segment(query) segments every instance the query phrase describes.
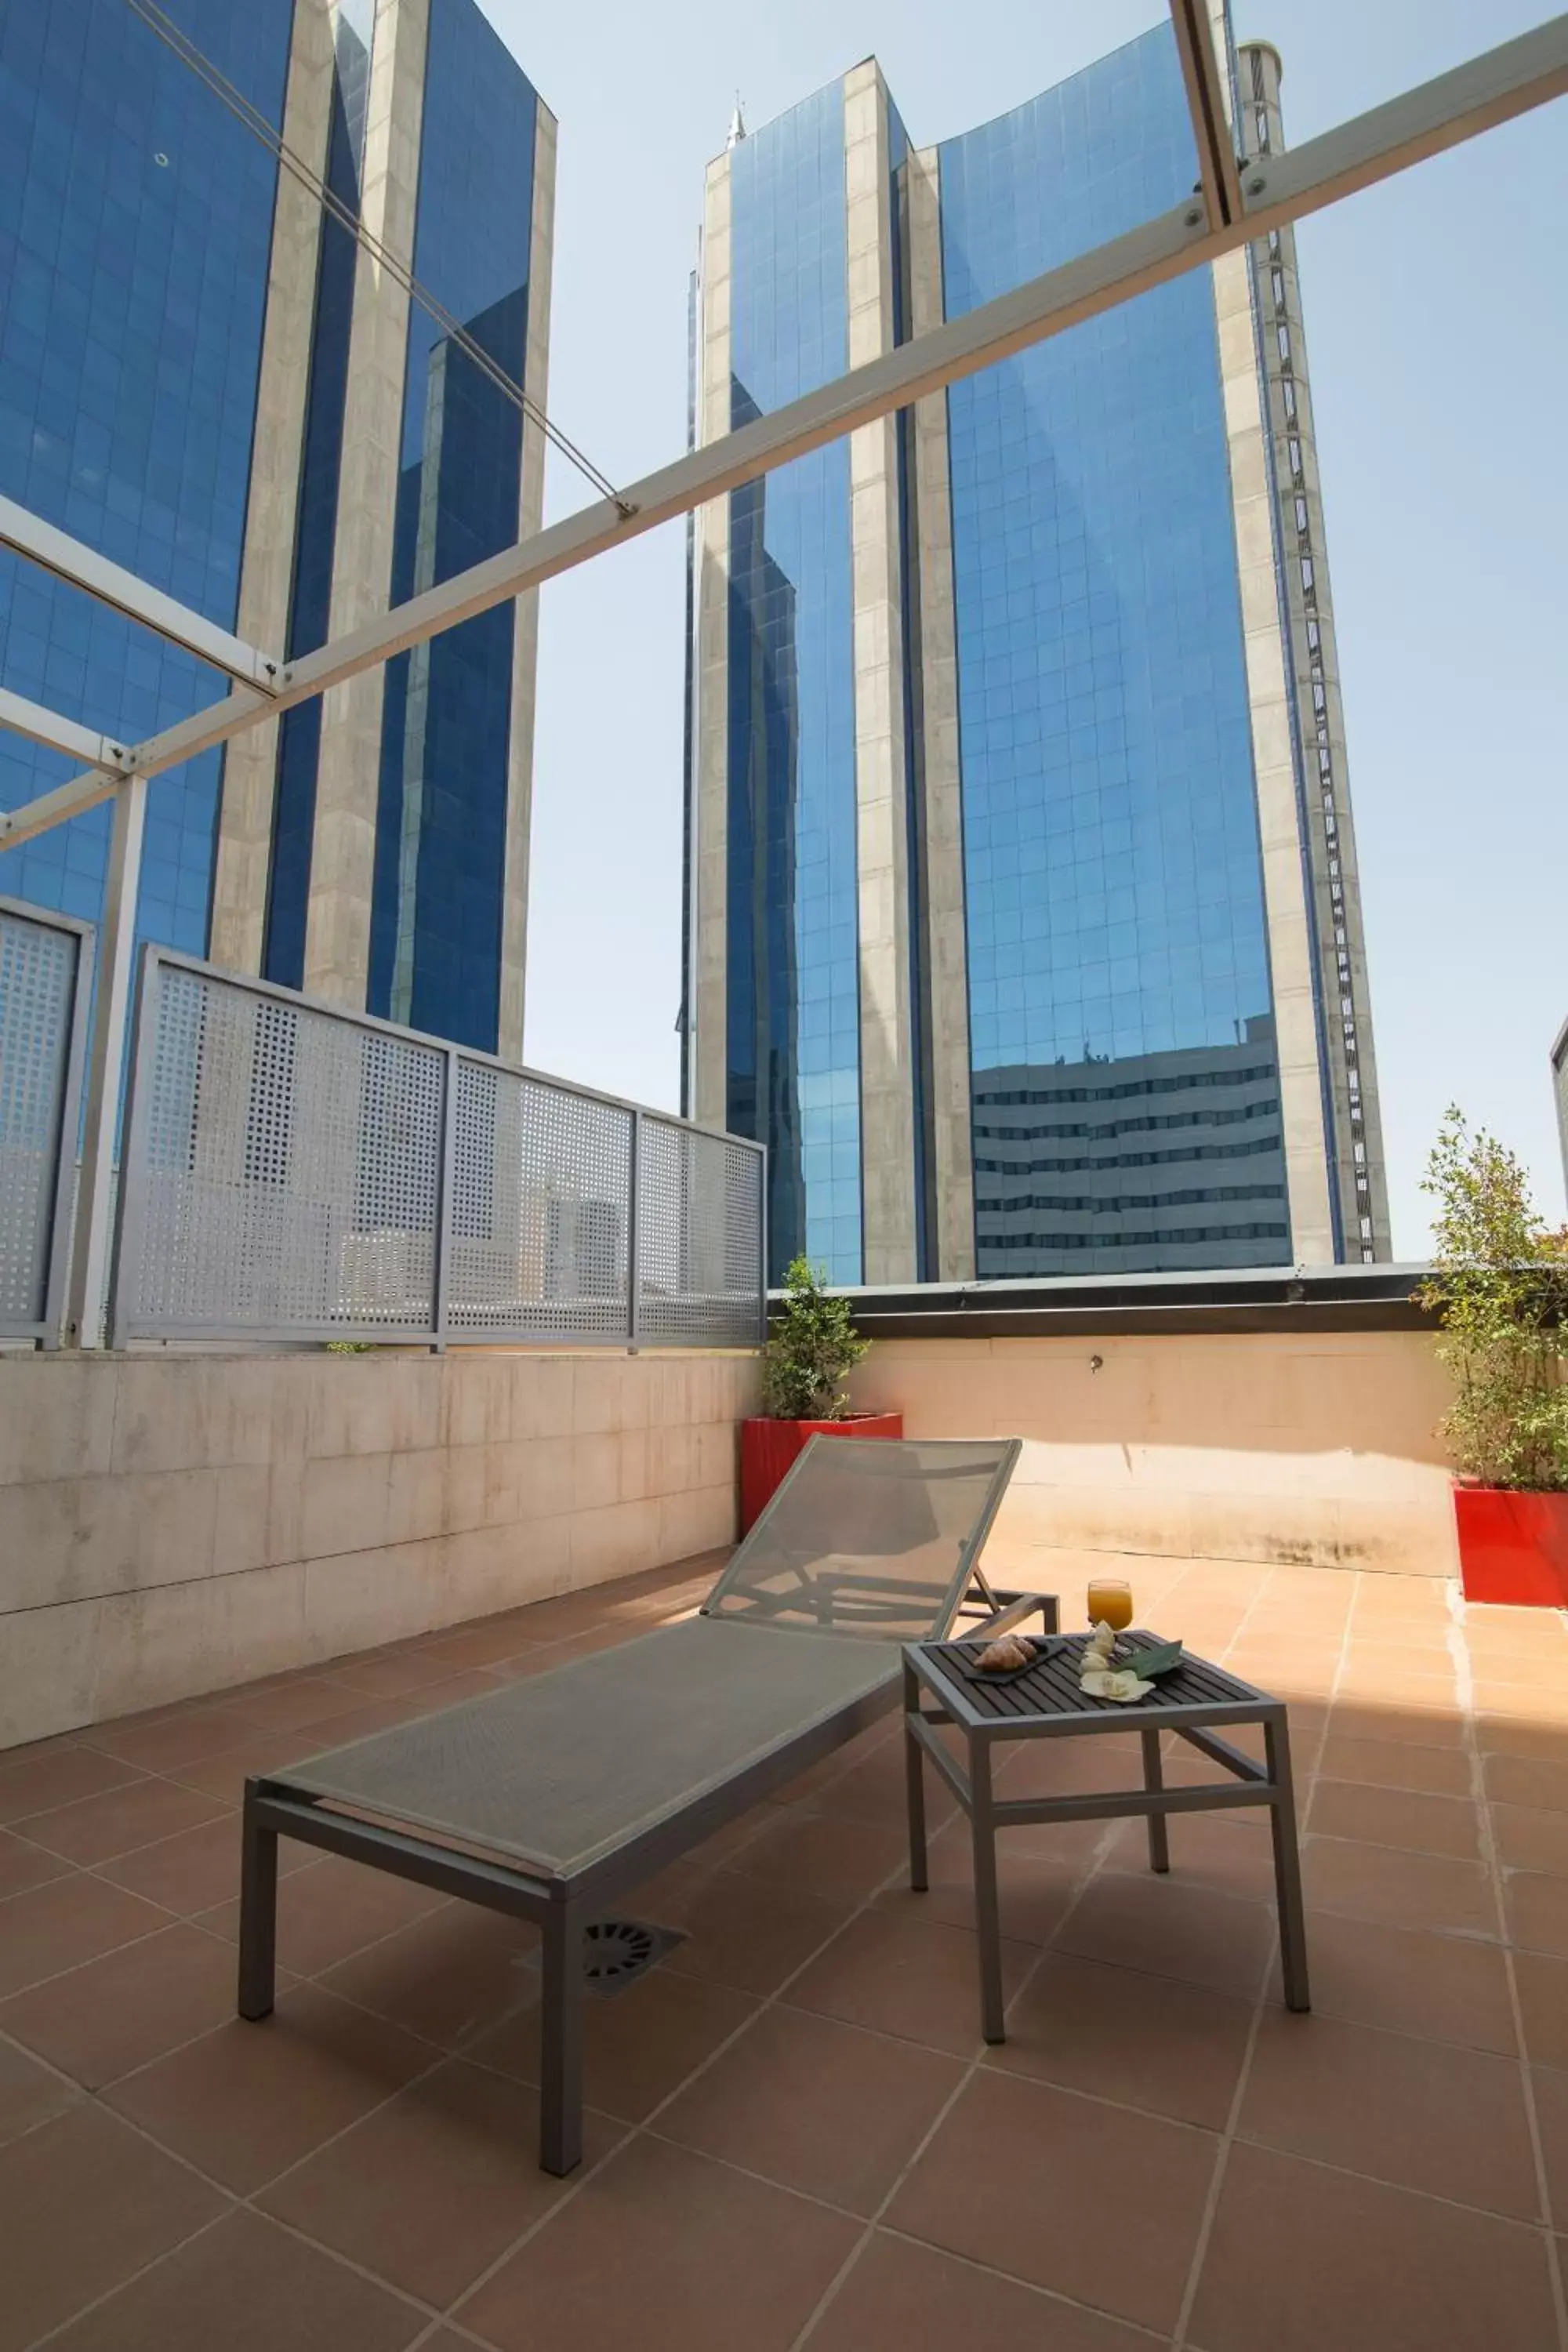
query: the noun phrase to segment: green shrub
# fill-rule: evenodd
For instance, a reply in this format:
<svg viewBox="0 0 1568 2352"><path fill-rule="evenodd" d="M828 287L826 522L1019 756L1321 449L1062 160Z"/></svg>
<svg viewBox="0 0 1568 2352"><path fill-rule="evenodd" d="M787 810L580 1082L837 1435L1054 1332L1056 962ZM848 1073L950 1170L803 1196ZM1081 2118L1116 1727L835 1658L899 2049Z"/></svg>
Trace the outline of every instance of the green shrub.
<svg viewBox="0 0 1568 2352"><path fill-rule="evenodd" d="M841 1385L844 1376L867 1353L869 1344L855 1331L848 1300L829 1294L804 1254L792 1261L785 1276L784 1303L764 1350L763 1373L764 1409L769 1417L799 1420L837 1420L848 1417L853 1408Z"/></svg>
<svg viewBox="0 0 1568 2352"><path fill-rule="evenodd" d="M1459 1109L1449 1107L1422 1187L1438 1202L1433 1275L1415 1297L1442 1319L1439 1357L1453 1376L1458 1395L1440 1428L1460 1475L1497 1487L1545 1491L1568 1490L1568 1235L1549 1230L1534 1207L1525 1171L1517 1157L1482 1129L1472 1132Z"/></svg>

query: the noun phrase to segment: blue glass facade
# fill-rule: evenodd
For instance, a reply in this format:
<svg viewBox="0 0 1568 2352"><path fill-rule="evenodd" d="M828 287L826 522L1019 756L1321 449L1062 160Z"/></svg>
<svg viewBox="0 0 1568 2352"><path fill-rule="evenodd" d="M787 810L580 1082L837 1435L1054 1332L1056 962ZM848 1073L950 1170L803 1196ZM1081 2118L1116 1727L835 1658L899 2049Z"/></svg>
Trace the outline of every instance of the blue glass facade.
<svg viewBox="0 0 1568 2352"><path fill-rule="evenodd" d="M774 1275L801 1249L839 1282L858 1282L862 1270L856 799L848 451L839 441L731 495L730 520L727 1125L770 1144L770 1249ZM732 424L738 426L842 373L847 364L844 100L836 83L732 150L731 163Z"/></svg>
<svg viewBox="0 0 1568 2352"><path fill-rule="evenodd" d="M371 940L369 1009L490 1052L497 1047L510 766L513 608L504 604L387 665ZM414 274L515 383L523 378L528 328L537 96L472 0L432 0L421 139ZM421 308L411 308L391 596L397 604L516 541L521 474L521 412Z"/></svg>
<svg viewBox="0 0 1568 2352"><path fill-rule="evenodd" d="M275 187L271 155L120 0L48 0L48 5L0 7L0 490L225 627L236 625ZM184 654L27 565L0 555L0 684L117 739L136 740L222 696L226 681ZM213 752L156 781L150 794L138 928L142 935L199 954L206 947L221 755ZM181 26L269 122L281 126L292 0L181 0ZM0 890L89 919L100 916L109 827L106 807L0 856ZM16 806L74 772L70 761L0 735L0 805Z"/></svg>
<svg viewBox="0 0 1568 2352"><path fill-rule="evenodd" d="M1212 283L1199 270L950 389L948 398L968 957L978 1271L982 1276L1286 1262L1290 1242L1233 514ZM946 315L955 316L1173 205L1192 190L1196 167L1174 41L1163 26L1037 100L939 151Z"/></svg>

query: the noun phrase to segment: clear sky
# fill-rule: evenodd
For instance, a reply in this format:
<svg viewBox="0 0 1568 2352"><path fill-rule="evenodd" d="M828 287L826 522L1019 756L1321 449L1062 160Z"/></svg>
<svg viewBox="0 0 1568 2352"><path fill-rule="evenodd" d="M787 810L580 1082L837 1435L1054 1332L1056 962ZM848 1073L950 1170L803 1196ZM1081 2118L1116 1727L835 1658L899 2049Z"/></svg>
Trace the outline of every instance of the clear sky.
<svg viewBox="0 0 1568 2352"><path fill-rule="evenodd" d="M1445 1102L1453 1097L1522 1154L1549 1214L1565 1207L1546 1056L1568 1007L1568 276L1561 245L1568 205L1568 101L1561 100L1302 224L1300 251L1362 871L1396 1254L1420 1256L1428 1238L1419 1177ZM561 121L550 410L609 475L625 482L679 454L685 439L687 297L706 160L721 148L737 89L752 122L765 121L868 54L878 55L913 142L931 144L1006 110L1160 20L1156 0L800 0L767 9L726 0L601 0L590 10L480 0ZM548 585L542 593L527 1033L532 1064L666 1107L678 1099L685 534L675 524ZM1545 18L1531 0L1233 0L1238 36L1269 37L1283 54L1285 131L1295 143ZM549 484L552 516L584 502L577 478L562 468Z"/></svg>

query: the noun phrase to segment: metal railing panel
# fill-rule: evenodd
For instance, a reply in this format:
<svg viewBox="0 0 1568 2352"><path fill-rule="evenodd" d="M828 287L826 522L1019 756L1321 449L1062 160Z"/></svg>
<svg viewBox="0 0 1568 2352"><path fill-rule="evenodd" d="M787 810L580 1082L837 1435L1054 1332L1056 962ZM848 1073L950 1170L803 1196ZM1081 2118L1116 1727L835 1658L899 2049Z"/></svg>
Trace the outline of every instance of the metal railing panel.
<svg viewBox="0 0 1568 2352"><path fill-rule="evenodd" d="M0 1335L57 1344L64 1296L88 1008L90 1000L93 934L89 925L5 898L0 900Z"/></svg>
<svg viewBox="0 0 1568 2352"><path fill-rule="evenodd" d="M115 1336L429 1337L433 1324L446 1055L441 1047L269 989L247 985L158 950L148 950L142 979L116 1287Z"/></svg>
<svg viewBox="0 0 1568 2352"><path fill-rule="evenodd" d="M762 1255L763 1159L762 1148L742 1139L700 1130L648 1112L642 1115L637 1194L637 1333L647 1345L752 1346L759 1339Z"/></svg>

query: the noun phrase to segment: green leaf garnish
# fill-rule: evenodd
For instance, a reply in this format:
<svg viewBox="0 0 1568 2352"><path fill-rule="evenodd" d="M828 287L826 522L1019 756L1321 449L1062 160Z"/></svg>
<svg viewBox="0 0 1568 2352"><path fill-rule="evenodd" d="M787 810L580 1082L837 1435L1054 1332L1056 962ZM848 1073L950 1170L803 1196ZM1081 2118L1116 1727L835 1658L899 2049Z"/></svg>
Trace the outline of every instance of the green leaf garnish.
<svg viewBox="0 0 1568 2352"><path fill-rule="evenodd" d="M1183 1644L1180 1640L1143 1650L1126 1661L1118 1661L1116 1670L1130 1673L1144 1680L1152 1680L1175 1669L1183 1662Z"/></svg>

